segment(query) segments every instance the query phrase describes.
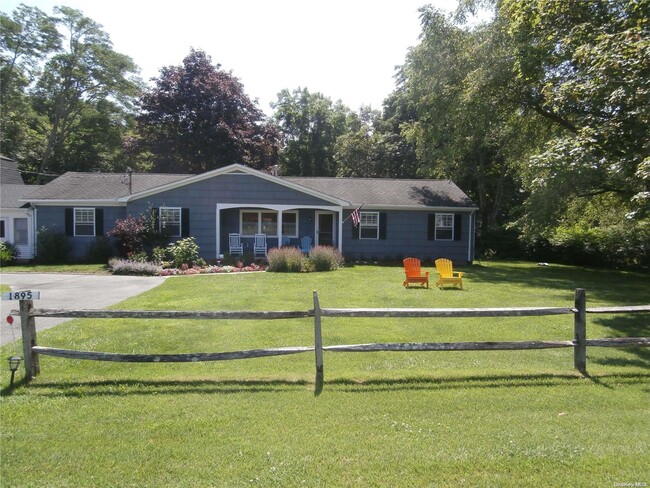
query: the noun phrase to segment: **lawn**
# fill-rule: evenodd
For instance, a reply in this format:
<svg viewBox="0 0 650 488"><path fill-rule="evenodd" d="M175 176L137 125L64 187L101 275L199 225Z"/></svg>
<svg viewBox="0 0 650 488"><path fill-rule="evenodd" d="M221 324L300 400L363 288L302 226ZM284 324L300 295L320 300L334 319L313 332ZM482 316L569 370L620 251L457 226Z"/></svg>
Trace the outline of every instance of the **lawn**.
<svg viewBox="0 0 650 488"><path fill-rule="evenodd" d="M324 353L325 385L316 396L313 353L250 360L181 364L120 364L41 357L41 375L30 384L8 390L9 373L2 364L1 486L390 486L613 486L617 483L650 483L649 349L589 348L586 379L574 371L571 348L533 351ZM575 287L586 288L588 306L648 304L650 285L647 274L516 262L485 262L462 269L466 272L465 290L403 289L400 267L359 265L331 273L293 274L261 273L173 277L157 288L114 307L122 309L253 310L306 310L312 308L312 291L317 289L322 307L437 307L572 306ZM130 353L219 352L269 347L313 345L313 319L262 321L121 320L72 320L39 334L39 345L72 349ZM479 319L323 319L324 345L381 342L432 342L573 339L572 315L542 317ZM650 335L649 314L588 316L588 338ZM14 353L11 345L1 348L3 359Z"/></svg>

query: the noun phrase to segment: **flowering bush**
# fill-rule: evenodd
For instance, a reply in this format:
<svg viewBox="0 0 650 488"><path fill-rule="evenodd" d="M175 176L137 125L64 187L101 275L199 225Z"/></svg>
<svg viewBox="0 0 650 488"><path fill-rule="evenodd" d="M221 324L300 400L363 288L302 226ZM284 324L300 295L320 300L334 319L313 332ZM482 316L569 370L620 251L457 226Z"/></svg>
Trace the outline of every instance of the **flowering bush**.
<svg viewBox="0 0 650 488"><path fill-rule="evenodd" d="M285 247L281 248L274 248L269 251L267 255L269 266L269 271L280 272L299 272L304 270L306 258L299 249L292 247Z"/></svg>
<svg viewBox="0 0 650 488"><path fill-rule="evenodd" d="M309 253L309 259L315 271L333 271L343 266L344 260L339 250L336 248L329 246L314 246Z"/></svg>
<svg viewBox="0 0 650 488"><path fill-rule="evenodd" d="M146 275L153 276L161 274L163 270L160 266L153 263L147 262L113 258L114 259L109 260L109 265L113 274L122 275Z"/></svg>
<svg viewBox="0 0 650 488"><path fill-rule="evenodd" d="M266 271L264 266L252 263L245 267L242 262L240 266L232 266L228 265L222 266L218 265L214 266L206 266L202 267L198 266L189 267L188 265L184 265L179 268L167 268L160 271L160 276L168 276L187 275L204 274L227 273L234 273L260 271Z"/></svg>

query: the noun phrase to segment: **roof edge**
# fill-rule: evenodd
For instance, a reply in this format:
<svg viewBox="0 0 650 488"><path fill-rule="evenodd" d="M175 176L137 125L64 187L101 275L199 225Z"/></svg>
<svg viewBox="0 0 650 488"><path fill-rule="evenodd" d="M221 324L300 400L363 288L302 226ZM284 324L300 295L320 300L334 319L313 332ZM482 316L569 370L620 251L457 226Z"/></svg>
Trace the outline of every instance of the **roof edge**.
<svg viewBox="0 0 650 488"><path fill-rule="evenodd" d="M130 201L146 197L163 191L167 191L222 175L242 173L260 178L330 202L342 206L350 205L350 202L317 191L296 183L286 181L282 179L237 163L220 168L197 175L191 176L181 180L156 187L126 196L117 198L117 201L126 203Z"/></svg>

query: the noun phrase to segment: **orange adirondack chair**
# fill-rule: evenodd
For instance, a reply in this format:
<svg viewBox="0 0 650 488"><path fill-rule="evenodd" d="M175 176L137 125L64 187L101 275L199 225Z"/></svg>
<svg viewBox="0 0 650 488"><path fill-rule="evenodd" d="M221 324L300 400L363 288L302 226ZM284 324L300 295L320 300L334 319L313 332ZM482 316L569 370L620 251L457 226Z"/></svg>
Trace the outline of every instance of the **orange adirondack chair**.
<svg viewBox="0 0 650 488"><path fill-rule="evenodd" d="M446 284L459 285L461 290L463 287L462 279L464 272L453 272L453 264L451 260L443 258L435 260L435 265L439 276L435 286L441 287Z"/></svg>
<svg viewBox="0 0 650 488"><path fill-rule="evenodd" d="M423 285L427 288L429 288L429 272L422 273L420 260L416 258L409 257L404 259L403 261L406 278L404 282L403 281L403 286L407 287L411 283L418 283Z"/></svg>

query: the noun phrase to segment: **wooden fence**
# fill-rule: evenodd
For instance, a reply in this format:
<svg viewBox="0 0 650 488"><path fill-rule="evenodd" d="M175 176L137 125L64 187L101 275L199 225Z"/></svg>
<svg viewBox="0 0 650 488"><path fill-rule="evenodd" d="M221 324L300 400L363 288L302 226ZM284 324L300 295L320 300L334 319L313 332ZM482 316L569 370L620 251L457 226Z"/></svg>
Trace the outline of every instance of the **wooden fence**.
<svg viewBox="0 0 650 488"><path fill-rule="evenodd" d="M25 377L28 381L40 373L39 354L74 359L126 362L186 362L232 360L314 352L315 356L317 389L322 387L324 369L323 352L428 351L523 350L572 347L574 351L574 367L586 376L586 347L650 347L650 337L639 337L586 339L587 314L609 314L650 312L650 305L587 308L585 289L576 289L574 307L545 307L444 309L440 308L397 309L389 308L352 309L321 308L317 292L313 292L314 309L306 311L154 311L34 309L32 300L20 300L20 312L12 310L13 315L20 313L24 355ZM37 346L35 317L100 318L171 319L228 320L272 320L314 317L314 345L215 353L159 354L126 354L72 350ZM375 318L397 318L516 317L557 315L574 315L574 339L570 341L553 340L506 342L400 343L382 343L324 346L322 338L322 317Z"/></svg>

